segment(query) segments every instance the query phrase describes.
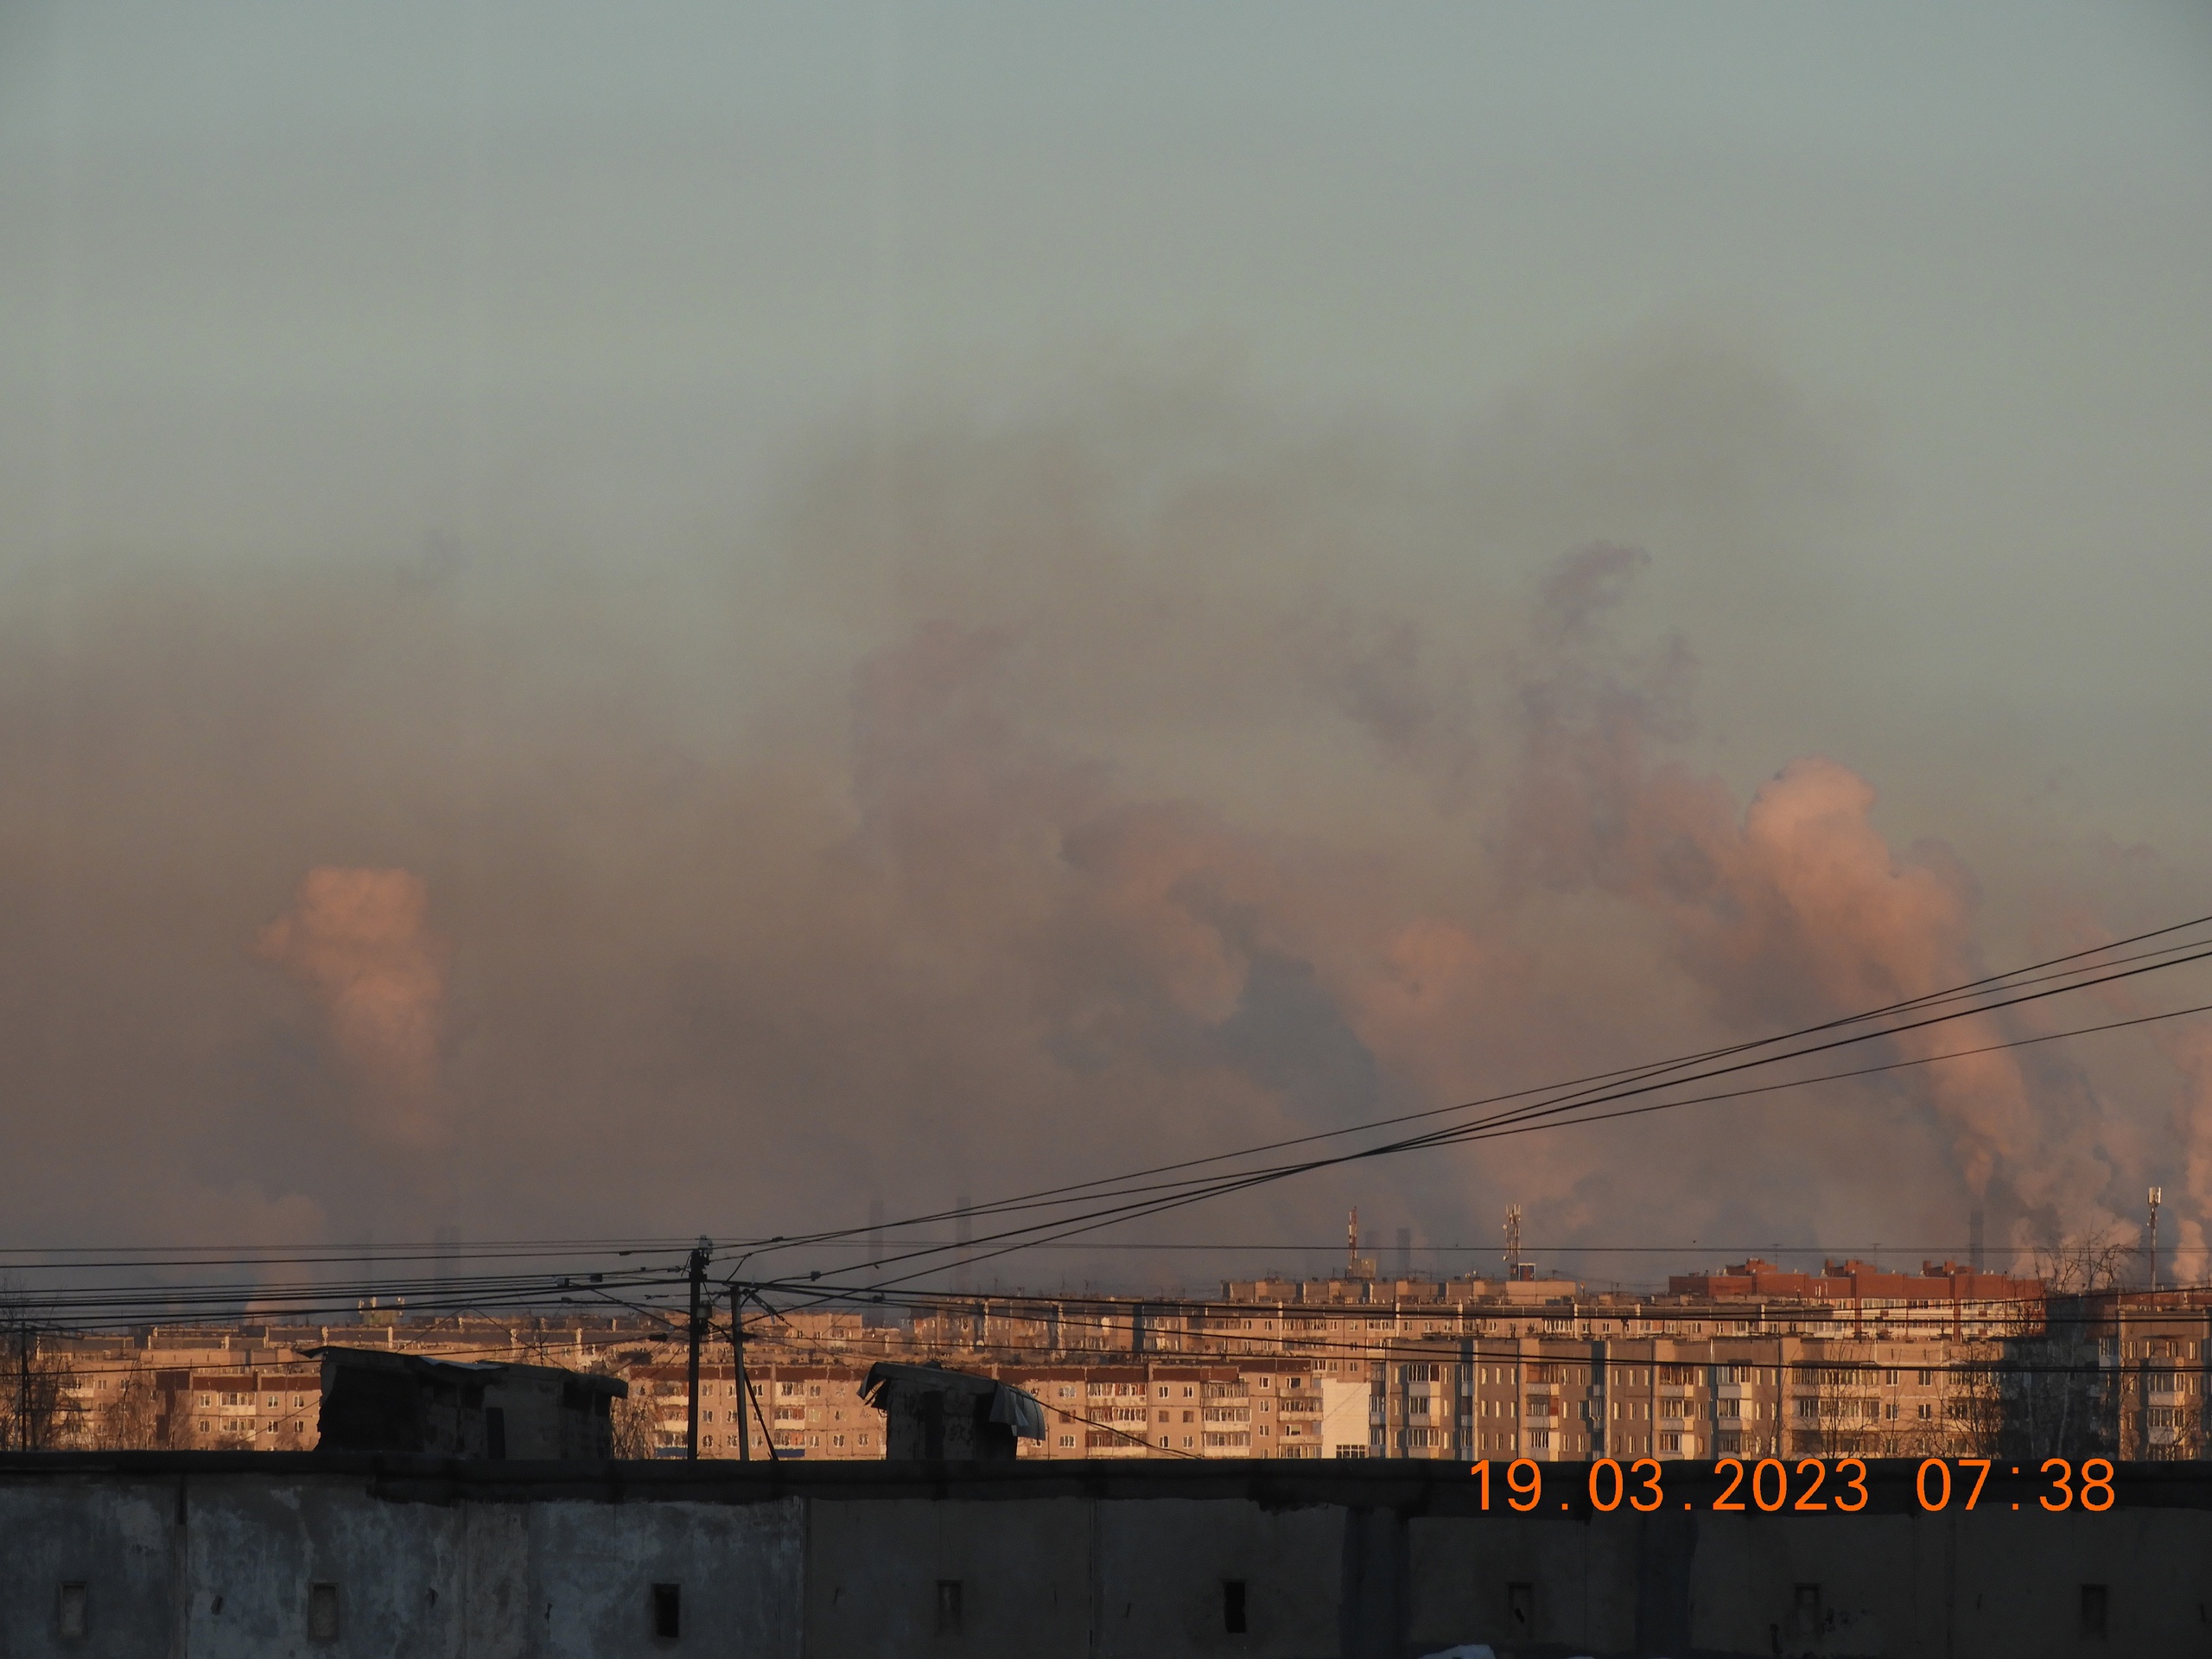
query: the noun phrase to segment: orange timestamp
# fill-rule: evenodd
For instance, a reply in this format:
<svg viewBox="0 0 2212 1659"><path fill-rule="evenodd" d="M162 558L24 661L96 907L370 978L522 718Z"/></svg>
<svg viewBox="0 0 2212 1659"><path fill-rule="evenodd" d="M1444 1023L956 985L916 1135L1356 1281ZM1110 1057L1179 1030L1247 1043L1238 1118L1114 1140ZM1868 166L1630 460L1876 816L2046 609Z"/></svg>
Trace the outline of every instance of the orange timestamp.
<svg viewBox="0 0 2212 1659"><path fill-rule="evenodd" d="M1708 1477L1701 1465L1675 1463L1675 1470L1696 1474L1698 1487L1719 1483L1704 1508L1715 1512L1859 1513L1869 1507L1868 1466L1861 1458L1787 1459L1770 1456L1750 1460L1727 1456L1711 1465ZM1627 1462L1600 1457L1582 1470L1554 1465L1556 1507L1570 1510L1579 1497L1591 1510L1654 1512L1669 1503L1664 1484L1668 1466L1649 1457ZM2022 1495L2049 1513L2078 1508L2101 1514L2116 1503L2114 1465L2100 1456L2079 1462L2052 1456L2035 1471L2043 1490ZM1933 1513L1948 1510L1956 1499L1962 1511L1974 1511L1997 1460L1988 1458L1921 1459L1912 1480L1912 1494L1920 1511ZM1519 1458L1504 1465L1501 1498L1505 1508L1527 1514L1545 1505L1545 1465ZM1486 1458L1470 1465L1482 1511L1492 1509L1493 1462ZM2008 1478L2022 1477L2024 1465L2010 1465ZM1681 1503L1684 1510L1700 1507L1693 1500ZM1558 1489L1562 1475L1569 1484L1565 1493ZM1572 1490L1579 1472L1582 1491Z"/></svg>

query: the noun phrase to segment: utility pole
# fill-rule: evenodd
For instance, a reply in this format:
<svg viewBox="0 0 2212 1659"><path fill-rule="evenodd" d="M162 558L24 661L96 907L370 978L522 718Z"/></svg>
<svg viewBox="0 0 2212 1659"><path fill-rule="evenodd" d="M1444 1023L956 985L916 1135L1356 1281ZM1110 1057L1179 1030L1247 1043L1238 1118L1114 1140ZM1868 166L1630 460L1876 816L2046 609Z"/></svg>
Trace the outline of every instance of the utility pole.
<svg viewBox="0 0 2212 1659"><path fill-rule="evenodd" d="M750 1434L751 1393L746 1369L742 1312L743 1291L736 1282L729 1285L729 1294L738 1425L739 1452L741 1461L750 1461Z"/></svg>
<svg viewBox="0 0 2212 1659"><path fill-rule="evenodd" d="M712 1255L711 1242L702 1236L689 1256L690 1310L687 1378L688 1389L686 1459L696 1460L699 1446L699 1374L702 1342L706 1325L702 1300L706 1270Z"/></svg>
<svg viewBox="0 0 2212 1659"><path fill-rule="evenodd" d="M2152 1186L2148 1189L2148 1253L2149 1258L2148 1288L2154 1293L2158 1287L2157 1274L2158 1217L2163 1197L2163 1187Z"/></svg>

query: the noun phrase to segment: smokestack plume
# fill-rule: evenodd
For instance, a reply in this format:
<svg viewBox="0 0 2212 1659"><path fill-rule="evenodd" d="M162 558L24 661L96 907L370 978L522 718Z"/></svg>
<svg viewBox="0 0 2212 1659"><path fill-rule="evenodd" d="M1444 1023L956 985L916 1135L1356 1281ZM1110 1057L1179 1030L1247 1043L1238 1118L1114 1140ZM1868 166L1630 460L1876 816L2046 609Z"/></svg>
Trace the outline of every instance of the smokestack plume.
<svg viewBox="0 0 2212 1659"><path fill-rule="evenodd" d="M440 1140L443 1127L438 1114L439 1052L445 995L445 946L427 927L427 885L404 869L321 867L310 870L300 883L291 909L260 930L254 947L258 957L281 967L308 988L321 1007L329 1042L359 1082L371 1133L403 1148L421 1150Z"/></svg>
<svg viewBox="0 0 2212 1659"><path fill-rule="evenodd" d="M0 1065L14 1090L0 1198L18 1231L65 1241L114 1213L173 1238L386 1235L785 1232L939 1211L954 1192L986 1197L1381 1119L1827 1020L2035 956L2024 938L2067 904L2113 925L2182 915L2196 873L2031 835L1978 773L1944 781L1937 815L1913 750L1822 725L1838 759L1803 758L1794 716L1745 706L1739 645L1774 618L1729 608L1774 543L1833 519L1834 432L1788 384L1695 352L1637 354L1439 441L1359 414L1325 429L1207 389L1074 386L1060 403L925 410L878 444L828 435L758 515L716 526L711 555L642 532L620 561L515 543L448 567L368 552L224 572L180 560L73 564L66 611L0 571ZM2212 1023L2065 1045L1393 1160L1222 1200L1218 1236L1332 1238L1350 1205L1433 1238L1488 1238L1511 1200L1562 1248L1618 1238L1936 1237L1986 1203L1992 1261L2020 1249L2020 1228L2134 1223L2145 1181L2168 1180L2168 1271L2201 1270L2212 1180ZM1122 1253L1052 1262L1140 1284L1181 1264ZM2036 1030L2028 1009L1929 1039L1951 1050ZM1735 661L1719 734L1698 729L1697 678ZM1710 670L1663 620L1693 615ZM1374 1269L1355 1223L1345 1268Z"/></svg>

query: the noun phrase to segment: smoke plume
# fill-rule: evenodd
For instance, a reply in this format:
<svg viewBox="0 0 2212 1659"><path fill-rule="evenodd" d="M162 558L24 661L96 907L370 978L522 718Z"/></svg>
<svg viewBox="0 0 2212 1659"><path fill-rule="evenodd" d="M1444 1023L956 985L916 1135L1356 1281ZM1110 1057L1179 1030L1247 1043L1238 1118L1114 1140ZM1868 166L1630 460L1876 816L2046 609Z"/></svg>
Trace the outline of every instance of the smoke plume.
<svg viewBox="0 0 2212 1659"><path fill-rule="evenodd" d="M0 695L10 788L0 801L0 1061L16 1080L16 1145L0 1195L31 1235L81 1232L92 1194L109 1225L423 1235L458 1215L472 1235L774 1234L856 1220L875 1194L898 1214L1548 1083L1908 997L2024 957L2051 918L2085 911L2116 933L2179 912L2190 871L2022 830L2009 804L1956 812L1949 843L1924 834L1927 761L1909 748L1807 744L1704 692L1700 639L1758 635L1789 598L1687 603L1680 570L1758 572L1856 512L1853 439L1759 366L1691 342L1497 410L1456 435L1280 421L1216 384L1093 387L1020 407L946 405L891 433L822 433L771 499L668 547L568 548L543 509L486 510L482 546L260 565L136 556L12 575ZM2179 1036L2006 1054L1787 1096L1415 1158L1259 1192L1160 1225L1168 1237L1335 1240L1349 1204L1427 1243L1489 1243L1510 1201L1541 1244L1962 1246L1970 1207L2012 1241L2127 1215L2163 1170L2198 1228L2212 1218L2202 1044ZM1065 1255L1007 1265L1008 1282L1176 1271L1185 1259ZM2026 1014L1928 1039L1950 1049L2038 1028ZM1643 1256L1582 1259L1598 1276L1663 1269Z"/></svg>
<svg viewBox="0 0 2212 1659"><path fill-rule="evenodd" d="M428 930L426 884L406 870L321 867L302 877L291 909L258 931L256 954L283 968L309 989L323 1008L332 1046L364 1090L377 1131L405 1147L424 1150L438 1135L435 1108L445 985L443 944Z"/></svg>

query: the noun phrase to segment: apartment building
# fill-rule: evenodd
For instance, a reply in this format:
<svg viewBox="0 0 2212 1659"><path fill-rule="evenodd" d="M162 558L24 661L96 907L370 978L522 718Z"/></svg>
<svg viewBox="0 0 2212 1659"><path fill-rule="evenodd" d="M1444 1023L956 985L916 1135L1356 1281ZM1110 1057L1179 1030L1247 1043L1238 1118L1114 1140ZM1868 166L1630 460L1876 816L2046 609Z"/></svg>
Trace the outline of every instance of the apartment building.
<svg viewBox="0 0 2212 1659"><path fill-rule="evenodd" d="M1579 1459L1604 1456L1700 1460L1731 1455L1900 1455L1990 1432L1995 1345L1964 1346L1947 1339L1891 1343L1796 1337L1639 1339L1542 1337L1510 1339L1409 1340L1391 1344L1374 1369L1371 1455L1408 1458Z"/></svg>
<svg viewBox="0 0 2212 1659"><path fill-rule="evenodd" d="M1755 1258L1715 1272L1676 1276L1660 1295L1595 1292L1567 1279L1258 1278L1224 1283L1220 1298L974 1296L937 1300L899 1326L849 1310L816 1310L765 1322L747 1341L755 1399L741 1437L735 1375L725 1342L710 1342L702 1371L699 1451L836 1459L882 1457L882 1422L858 1392L872 1359L932 1360L1024 1387L1047 1407L1049 1433L1020 1454L1059 1458L1591 1457L1955 1453L1998 1445L2037 1455L2201 1456L2208 1442L2204 1368L2212 1359L2212 1293L2201 1290L2047 1299L2041 1283L1935 1262L1897 1274L1850 1260L1789 1274ZM302 1352L329 1338L430 1355L604 1370L629 1378L627 1452L681 1456L688 1414L683 1350L668 1321L647 1317L422 1319L383 1310L358 1325L182 1327L51 1344L75 1427L50 1444L281 1446L313 1444L320 1378Z"/></svg>
<svg viewBox="0 0 2212 1659"><path fill-rule="evenodd" d="M2198 1287L2158 1292L2108 1290L2053 1300L2044 1330L2006 1341L1998 1376L2004 1445L2008 1456L2077 1455L2085 1449L2126 1459L2183 1460L2204 1458L2212 1447L2212 1402L2206 1390L2208 1366L2212 1366L2212 1289Z"/></svg>
<svg viewBox="0 0 2212 1659"><path fill-rule="evenodd" d="M1845 1327L1854 1338L1906 1332L1946 1332L1959 1339L2007 1336L2041 1327L2047 1291L2043 1281L1989 1273L1951 1262L1923 1262L1918 1274L1901 1274L1855 1260L1825 1262L1820 1274L1783 1270L1756 1257L1714 1273L1671 1276L1669 1294L1691 1303L1781 1305L1784 1308L1822 1309L1831 1328Z"/></svg>
<svg viewBox="0 0 2212 1659"><path fill-rule="evenodd" d="M1045 1439L1020 1442L1021 1458L1313 1458L1373 1455L1368 1376L1325 1376L1305 1362L1264 1360L1248 1363L1198 1365L1173 1362L963 1365L961 1369L1020 1388L1041 1402L1047 1416ZM861 1400L864 1366L747 1364L753 1414L741 1435L736 1414L745 1408L732 1364L702 1364L700 1393L701 1458L764 1457L762 1428L779 1455L812 1460L880 1459L886 1455L881 1414ZM682 1455L690 1400L683 1364L659 1363L631 1370L632 1401L645 1402L656 1456Z"/></svg>
<svg viewBox="0 0 2212 1659"><path fill-rule="evenodd" d="M1302 1357L1362 1369L1384 1344L1427 1338L1617 1339L1793 1335L1877 1343L1921 1338L1967 1341L2020 1336L2041 1329L2045 1293L2042 1281L1979 1272L1951 1262L1924 1263L1919 1274L1891 1273L1857 1261L1826 1263L1820 1274L1785 1273L1756 1259L1713 1273L1675 1276L1664 1294L1599 1292L1563 1278L1259 1278L1224 1282L1220 1299L982 1296L944 1299L913 1315L906 1341L917 1351L1012 1358L1022 1353Z"/></svg>
<svg viewBox="0 0 2212 1659"><path fill-rule="evenodd" d="M882 1414L862 1402L860 1390L867 1366L763 1363L747 1366L753 1396L749 1407L740 1389L733 1363L702 1363L700 1369L700 1457L734 1459L743 1452L765 1460L772 1446L779 1455L812 1459L880 1459L885 1455ZM690 1401L686 1364L658 1359L626 1368L633 1407L643 1406L653 1456L681 1456L685 1447Z"/></svg>
<svg viewBox="0 0 2212 1659"><path fill-rule="evenodd" d="M175 1450L303 1450L315 1446L321 1396L321 1366L316 1363L303 1366L263 1370L162 1370L153 1372L153 1446Z"/></svg>

